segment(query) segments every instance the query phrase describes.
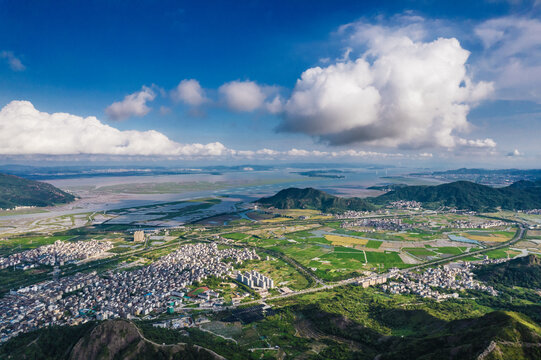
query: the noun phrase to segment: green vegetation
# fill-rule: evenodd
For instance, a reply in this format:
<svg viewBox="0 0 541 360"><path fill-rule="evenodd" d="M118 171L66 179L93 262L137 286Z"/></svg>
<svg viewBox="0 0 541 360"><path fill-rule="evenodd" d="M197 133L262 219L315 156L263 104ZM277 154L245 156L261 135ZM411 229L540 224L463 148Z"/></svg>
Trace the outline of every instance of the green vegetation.
<svg viewBox="0 0 541 360"><path fill-rule="evenodd" d="M236 232L234 233L230 233L222 235L225 238L235 240L242 240L248 237L249 235L242 233Z"/></svg>
<svg viewBox="0 0 541 360"><path fill-rule="evenodd" d="M368 248L377 249L381 246L382 242L383 241L369 240L365 246Z"/></svg>
<svg viewBox="0 0 541 360"><path fill-rule="evenodd" d="M35 206L39 207L50 206L62 203L68 203L74 200L74 196L63 191L49 184L37 181L29 180L12 175L0 174L0 209L6 209L13 208L17 206Z"/></svg>
<svg viewBox="0 0 541 360"><path fill-rule="evenodd" d="M76 326L50 327L23 334L11 339L0 347L0 359L21 359L48 360L69 359L69 352L78 341L81 338L89 334L96 325L94 322L91 322Z"/></svg>
<svg viewBox="0 0 541 360"><path fill-rule="evenodd" d="M479 278L492 284L498 284L510 286L518 286L533 289L537 289L541 288L541 258L534 255L530 255L528 256L514 259L502 264L487 265L475 271Z"/></svg>
<svg viewBox="0 0 541 360"><path fill-rule="evenodd" d="M366 200L358 198L344 198L331 195L319 190L311 188L300 189L298 188L290 188L282 190L273 196L266 198L261 198L255 202L265 206L274 207L280 209L313 209L325 212L332 212L336 213L343 212L347 210L353 210L360 211L373 210L374 206Z"/></svg>
<svg viewBox="0 0 541 360"><path fill-rule="evenodd" d="M516 210L519 209L528 209L541 208L541 181L532 182L528 181L519 181L507 187L501 188L496 188L467 181L458 181L450 183L433 186L410 186L397 188L388 193L372 199L375 203L382 204L399 200L417 201L422 203L426 207L432 208L444 206L477 211L490 211L497 208Z"/></svg>

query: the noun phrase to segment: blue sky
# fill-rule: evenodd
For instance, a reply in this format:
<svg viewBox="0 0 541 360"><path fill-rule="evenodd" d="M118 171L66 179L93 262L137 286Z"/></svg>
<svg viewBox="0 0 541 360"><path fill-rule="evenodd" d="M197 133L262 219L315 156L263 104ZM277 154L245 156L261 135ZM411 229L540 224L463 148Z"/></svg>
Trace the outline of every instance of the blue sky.
<svg viewBox="0 0 541 360"><path fill-rule="evenodd" d="M387 1L208 1L204 2L154 1L0 1L0 126L1 154L5 162L24 157L104 156L118 161L127 155L175 160L222 161L307 161L412 162L420 166L438 164L534 167L541 159L541 151L536 134L541 134L541 6L534 1ZM97 117L98 126L87 117Z"/></svg>

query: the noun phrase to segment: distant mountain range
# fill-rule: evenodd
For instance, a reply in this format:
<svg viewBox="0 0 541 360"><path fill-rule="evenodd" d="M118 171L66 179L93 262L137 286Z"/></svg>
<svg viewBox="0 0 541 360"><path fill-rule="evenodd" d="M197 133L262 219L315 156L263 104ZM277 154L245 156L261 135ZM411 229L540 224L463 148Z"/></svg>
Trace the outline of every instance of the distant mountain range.
<svg viewBox="0 0 541 360"><path fill-rule="evenodd" d="M373 199L374 203L381 204L399 200L416 201L423 203L425 207L432 208L442 206L453 207L459 209L478 211L485 211L499 208L513 210L523 210L541 208L541 181L525 181L523 180L506 187L500 188L496 188L467 181L460 181L433 186L411 186L401 187Z"/></svg>
<svg viewBox="0 0 541 360"><path fill-rule="evenodd" d="M524 210L541 208L541 181L537 181L519 181L509 186L502 188L497 188L466 181L460 181L432 186L404 186L396 187L391 191L378 197L365 199L355 198L344 198L331 195L319 190L311 188L302 189L292 188L285 189L270 197L257 200L259 204L280 209L298 208L315 209L327 212L342 212L348 210L362 211L375 209L376 205L382 206L394 201L403 200L420 202L427 208L437 208L443 206L464 210L481 211L489 211L499 208L513 210Z"/></svg>
<svg viewBox="0 0 541 360"><path fill-rule="evenodd" d="M12 175L0 174L0 209L10 209L19 206L34 206L41 207L70 202L74 200L74 196L59 189L50 184L26 179Z"/></svg>
<svg viewBox="0 0 541 360"><path fill-rule="evenodd" d="M256 200L257 203L265 206L274 207L278 209L288 209L295 208L319 210L325 212L334 212L339 213L347 210L364 211L376 209L375 206L366 200L358 198L345 198L334 196L319 190L312 188L298 189L300 188L288 188L280 191L273 196Z"/></svg>

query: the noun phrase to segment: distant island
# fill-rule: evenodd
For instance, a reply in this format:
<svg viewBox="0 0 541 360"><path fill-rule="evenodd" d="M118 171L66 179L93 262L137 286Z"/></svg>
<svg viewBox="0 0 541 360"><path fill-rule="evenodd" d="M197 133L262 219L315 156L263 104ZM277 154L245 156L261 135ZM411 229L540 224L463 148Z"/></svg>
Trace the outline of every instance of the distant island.
<svg viewBox="0 0 541 360"><path fill-rule="evenodd" d="M58 204L68 203L76 199L74 195L65 192L48 183L41 182L25 179L17 176L4 174L0 174L0 209L12 209L19 206L28 206L43 207Z"/></svg>
<svg viewBox="0 0 541 360"><path fill-rule="evenodd" d="M521 180L525 180L534 181L541 178L541 169L529 169L525 170L521 169L493 169L471 168L460 168L460 169L441 171L433 171L412 173L408 176L416 177L437 179L449 182L456 181L470 181L485 185L500 186L505 186Z"/></svg>
<svg viewBox="0 0 541 360"><path fill-rule="evenodd" d="M311 170L313 171L295 172L295 173L303 176L312 177L328 178L339 179L345 178L345 176L341 174L343 172L339 170Z"/></svg>
<svg viewBox="0 0 541 360"><path fill-rule="evenodd" d="M345 198L334 196L312 188L301 189L295 188L290 188L282 190L273 196L256 200L258 204L282 209L301 208L340 213L348 210L361 211L372 210L379 206L384 206L396 201L414 201L422 203L424 207L429 208L449 207L462 210L481 211L492 211L498 208L509 210L528 210L541 208L541 180L535 181L519 181L509 186L501 188L496 188L467 181L460 181L438 185L407 186L402 184L385 187L377 188L379 190L387 189L387 193L379 196L365 199L355 198Z"/></svg>

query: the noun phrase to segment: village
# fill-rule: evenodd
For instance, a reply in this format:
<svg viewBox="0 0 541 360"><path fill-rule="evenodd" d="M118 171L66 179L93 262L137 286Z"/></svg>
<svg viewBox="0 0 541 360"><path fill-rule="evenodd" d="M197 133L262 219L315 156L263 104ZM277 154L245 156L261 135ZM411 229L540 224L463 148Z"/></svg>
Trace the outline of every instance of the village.
<svg viewBox="0 0 541 360"><path fill-rule="evenodd" d="M62 266L66 264L93 257L103 254L114 247L111 241L106 241L96 240L73 242L65 242L58 239L54 244L46 245L34 249L12 254L7 257L0 257L0 269L4 269L11 266L15 266L19 269L24 270L35 267L38 265Z"/></svg>
<svg viewBox="0 0 541 360"><path fill-rule="evenodd" d="M392 294L415 294L425 298L437 300L443 300L449 298L458 298L460 292L467 290L477 290L486 292L493 296L498 296L497 292L492 286L488 286L479 281L475 280L472 271L475 265L483 265L508 261L508 259L486 259L474 265L472 262L461 262L448 264L434 268L428 268L422 273L409 272L407 273L396 273L387 284L382 285L383 290ZM445 289L445 292L439 291L435 288Z"/></svg>
<svg viewBox="0 0 541 360"><path fill-rule="evenodd" d="M240 263L247 260L260 259L254 250L231 248L219 250L216 244L189 244L145 267L131 271L108 272L100 276L96 272L84 273L63 277L55 281L47 281L14 291L0 299L0 341L2 342L22 332L53 325L76 325L93 319L102 320L110 318L131 318L155 313L172 312L188 303L203 308L211 309L223 306L224 302L215 291L207 290L197 294L193 300L187 296L190 291L189 286L202 281L211 276L222 278L237 275L233 271L233 263Z"/></svg>

